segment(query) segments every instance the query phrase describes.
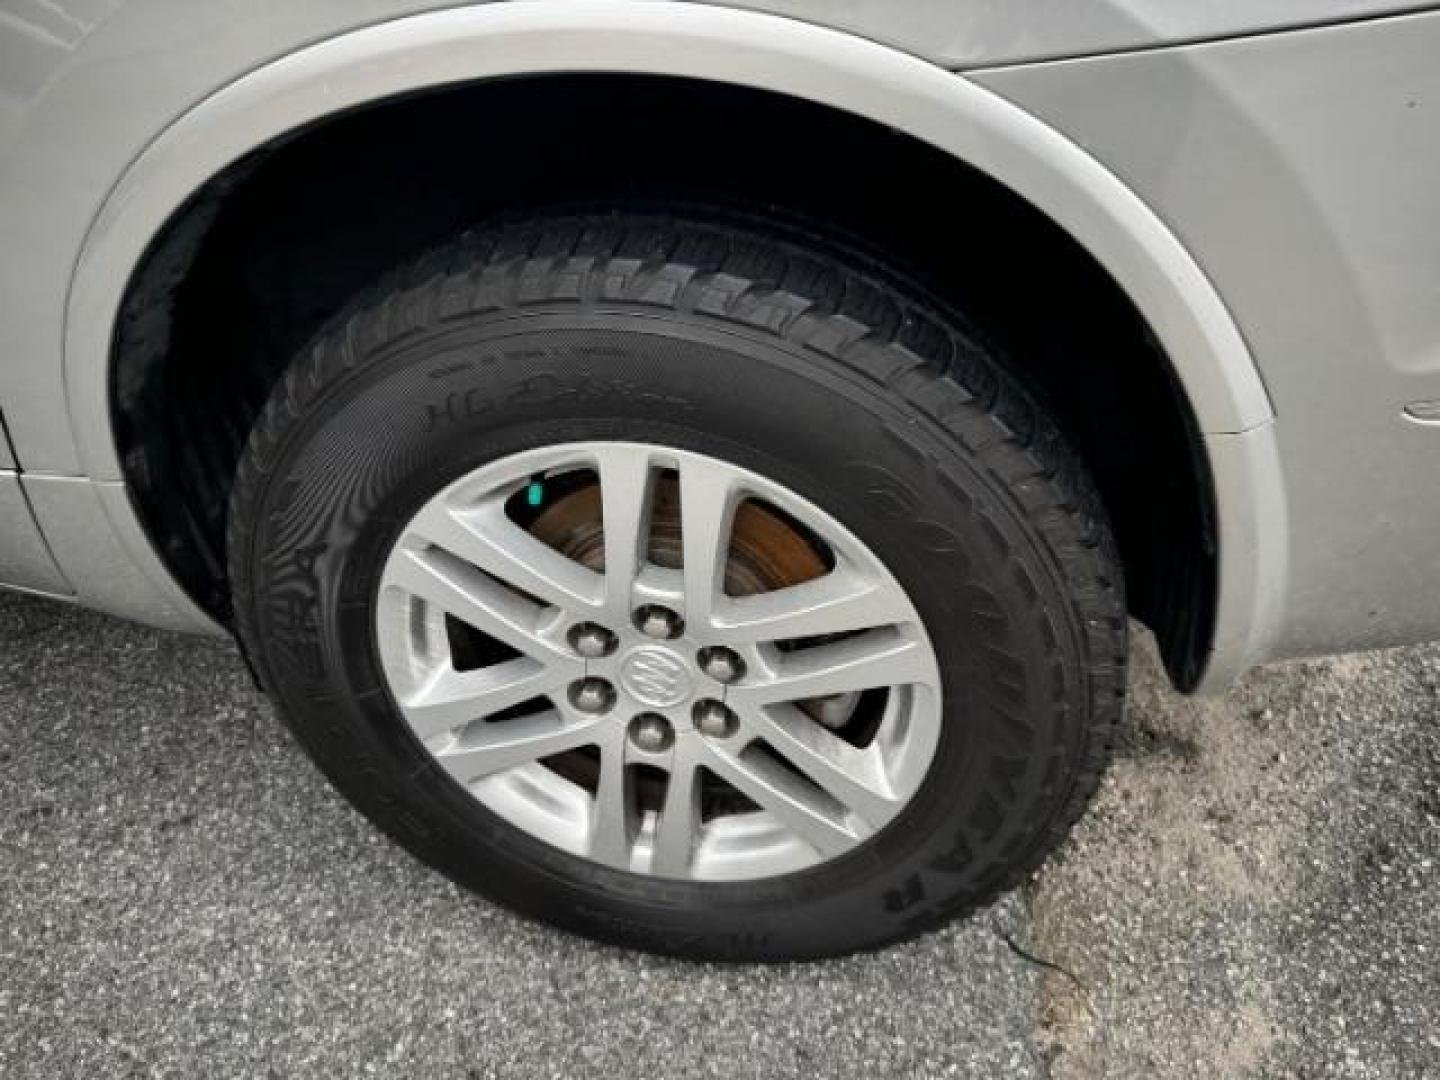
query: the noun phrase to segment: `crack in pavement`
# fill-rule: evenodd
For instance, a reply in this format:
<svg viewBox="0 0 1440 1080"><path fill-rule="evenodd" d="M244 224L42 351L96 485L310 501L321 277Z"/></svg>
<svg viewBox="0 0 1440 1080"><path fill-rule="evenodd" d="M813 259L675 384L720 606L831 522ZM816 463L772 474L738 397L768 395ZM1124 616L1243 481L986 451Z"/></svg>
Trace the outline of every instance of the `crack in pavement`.
<svg viewBox="0 0 1440 1080"><path fill-rule="evenodd" d="M1058 973L1065 977L1089 999L1091 991L1084 981L1072 971L1060 964L1036 955L1019 945L1010 934L996 927L997 932L1000 938L1013 953L1025 961L1040 968Z"/></svg>

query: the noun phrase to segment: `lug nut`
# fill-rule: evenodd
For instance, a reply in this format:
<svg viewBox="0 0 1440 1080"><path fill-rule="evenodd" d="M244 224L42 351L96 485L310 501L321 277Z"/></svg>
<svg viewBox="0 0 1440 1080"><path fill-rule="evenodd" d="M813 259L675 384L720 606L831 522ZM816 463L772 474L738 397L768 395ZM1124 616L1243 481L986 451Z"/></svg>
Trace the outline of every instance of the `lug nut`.
<svg viewBox="0 0 1440 1080"><path fill-rule="evenodd" d="M596 659L609 655L617 646L617 638L611 631L595 623L586 622L572 626L568 636L571 646L581 656L588 659Z"/></svg>
<svg viewBox="0 0 1440 1080"><path fill-rule="evenodd" d="M696 703L692 712L693 721L697 730L708 737L723 738L734 734L738 727L738 718L734 712L720 701L713 699L705 699Z"/></svg>
<svg viewBox="0 0 1440 1080"><path fill-rule="evenodd" d="M683 632L684 622L676 612L659 605L645 605L636 612L635 619L636 625L641 632L650 637L662 640L674 639Z"/></svg>
<svg viewBox="0 0 1440 1080"><path fill-rule="evenodd" d="M708 676L718 682L725 684L733 683L743 677L745 670L744 660L731 649L721 646L711 646L700 650L697 658L702 671Z"/></svg>
<svg viewBox="0 0 1440 1080"><path fill-rule="evenodd" d="M580 711L594 714L606 712L614 705L616 698L615 688L605 679L590 677L573 682L569 689L569 698L573 706Z"/></svg>
<svg viewBox="0 0 1440 1080"><path fill-rule="evenodd" d="M668 721L661 715L654 713L641 713L632 720L629 731L630 737L635 746L644 751L654 753L661 752L669 748L673 741L673 731Z"/></svg>

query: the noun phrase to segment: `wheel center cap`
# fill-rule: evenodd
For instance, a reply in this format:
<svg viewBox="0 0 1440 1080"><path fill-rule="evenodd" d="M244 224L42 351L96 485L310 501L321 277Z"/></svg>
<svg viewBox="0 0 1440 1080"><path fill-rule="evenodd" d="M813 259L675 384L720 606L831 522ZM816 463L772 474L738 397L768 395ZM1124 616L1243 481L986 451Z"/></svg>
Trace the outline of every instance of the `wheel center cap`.
<svg viewBox="0 0 1440 1080"><path fill-rule="evenodd" d="M627 693L640 702L653 707L669 707L680 703L691 695L692 682L687 663L681 656L671 650L654 646L645 646L635 650L627 656L621 668L620 680Z"/></svg>

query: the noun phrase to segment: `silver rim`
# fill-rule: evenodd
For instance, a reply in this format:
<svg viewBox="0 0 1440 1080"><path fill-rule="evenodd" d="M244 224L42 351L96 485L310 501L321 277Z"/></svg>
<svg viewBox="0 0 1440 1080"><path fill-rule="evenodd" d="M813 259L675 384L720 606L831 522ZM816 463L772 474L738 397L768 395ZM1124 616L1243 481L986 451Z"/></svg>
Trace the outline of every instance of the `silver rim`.
<svg viewBox="0 0 1440 1080"><path fill-rule="evenodd" d="M602 442L569 444L516 454L472 471L425 504L403 530L382 572L376 628L383 671L405 722L438 764L476 799L517 827L565 851L633 872L676 878L741 880L792 872L842 855L887 825L914 796L933 760L941 723L940 681L934 652L914 605L882 563L835 519L782 486L716 458L650 445Z"/></svg>

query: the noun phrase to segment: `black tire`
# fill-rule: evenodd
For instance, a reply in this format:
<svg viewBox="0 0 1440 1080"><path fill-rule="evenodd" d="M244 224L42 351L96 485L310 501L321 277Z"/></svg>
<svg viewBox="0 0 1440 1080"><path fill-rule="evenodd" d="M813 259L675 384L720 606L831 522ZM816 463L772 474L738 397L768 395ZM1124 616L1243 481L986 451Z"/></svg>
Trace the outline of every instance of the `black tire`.
<svg viewBox="0 0 1440 1080"><path fill-rule="evenodd" d="M838 954L906 938L968 911L1024 878L1063 837L1096 788L1122 706L1127 632L1120 576L1102 508L1077 456L964 319L868 259L811 237L725 221L558 212L542 219L499 224L463 237L356 299L292 365L258 422L240 466L230 511L229 558L238 630L260 676L301 743L352 803L416 856L479 893L548 922L609 942L698 958L785 959ZM911 595L933 639L945 688L944 732L928 779L900 817L854 852L800 873L736 884L696 883L635 876L565 854L504 823L448 778L410 735L384 688L373 633L378 570L407 515L452 479L496 456L550 442L609 437L658 442L726 458L788 485L844 523L882 558Z"/></svg>

